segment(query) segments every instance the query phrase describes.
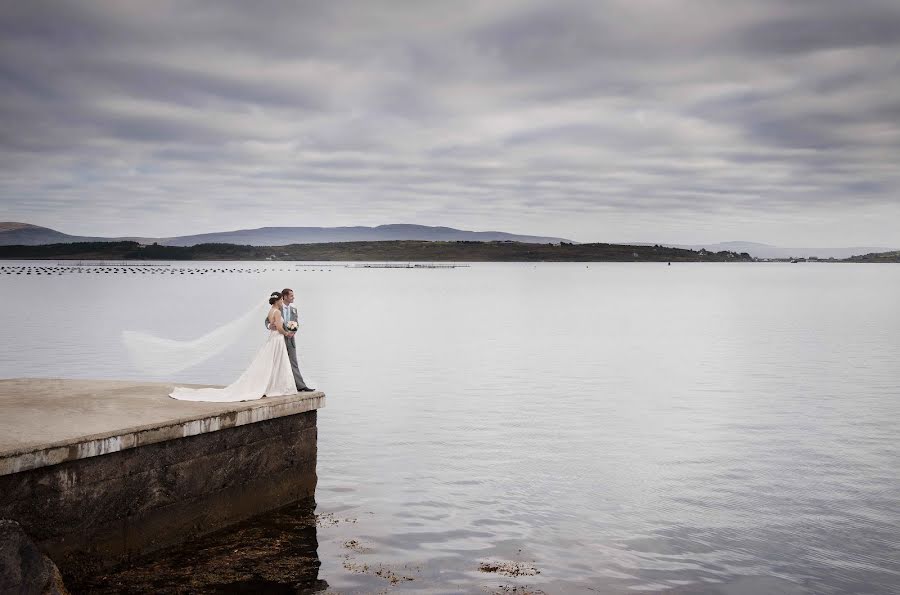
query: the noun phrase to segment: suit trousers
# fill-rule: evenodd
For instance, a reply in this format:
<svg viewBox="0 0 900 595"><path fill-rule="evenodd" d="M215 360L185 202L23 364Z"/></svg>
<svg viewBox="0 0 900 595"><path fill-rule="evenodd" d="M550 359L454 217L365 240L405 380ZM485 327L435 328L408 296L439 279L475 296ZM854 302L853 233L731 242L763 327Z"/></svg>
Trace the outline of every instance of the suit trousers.
<svg viewBox="0 0 900 595"><path fill-rule="evenodd" d="M288 354L292 369L293 375L297 390L299 390L307 387L303 379L298 365L295 340L295 337L286 337L284 338L288 353Z"/></svg>

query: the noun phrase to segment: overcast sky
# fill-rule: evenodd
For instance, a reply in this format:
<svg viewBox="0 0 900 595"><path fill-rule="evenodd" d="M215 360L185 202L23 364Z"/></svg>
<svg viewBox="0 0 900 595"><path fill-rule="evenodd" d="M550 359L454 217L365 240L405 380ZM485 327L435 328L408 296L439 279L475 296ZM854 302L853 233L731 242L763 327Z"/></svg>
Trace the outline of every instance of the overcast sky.
<svg viewBox="0 0 900 595"><path fill-rule="evenodd" d="M30 0L0 4L0 220L29 222L76 234L164 236L274 225L323 226L412 223L559 236L582 241L708 242L747 239L789 246L900 245L900 3L896 0L788 0L392 1L57 1Z"/></svg>

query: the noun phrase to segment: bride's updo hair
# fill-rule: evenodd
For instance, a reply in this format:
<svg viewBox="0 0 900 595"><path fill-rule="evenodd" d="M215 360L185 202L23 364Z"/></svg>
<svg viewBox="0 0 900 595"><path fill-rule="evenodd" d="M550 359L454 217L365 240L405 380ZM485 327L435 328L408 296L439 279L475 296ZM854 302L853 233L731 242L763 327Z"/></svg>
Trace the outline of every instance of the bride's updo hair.
<svg viewBox="0 0 900 595"><path fill-rule="evenodd" d="M272 292L269 299L269 304L272 305L282 298L281 292L279 291L275 291L277 292Z"/></svg>

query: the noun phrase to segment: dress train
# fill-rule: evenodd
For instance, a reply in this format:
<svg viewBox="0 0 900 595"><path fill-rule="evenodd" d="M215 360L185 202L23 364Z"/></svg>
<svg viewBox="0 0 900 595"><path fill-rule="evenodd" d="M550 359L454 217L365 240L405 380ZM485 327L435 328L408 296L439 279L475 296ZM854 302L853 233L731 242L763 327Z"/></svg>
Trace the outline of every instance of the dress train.
<svg viewBox="0 0 900 595"><path fill-rule="evenodd" d="M248 367L237 380L223 388L197 388L175 387L169 396L175 399L191 401L230 402L257 400L265 396L269 397L289 395L297 392L290 361L283 336L278 331L270 331L269 336Z"/></svg>

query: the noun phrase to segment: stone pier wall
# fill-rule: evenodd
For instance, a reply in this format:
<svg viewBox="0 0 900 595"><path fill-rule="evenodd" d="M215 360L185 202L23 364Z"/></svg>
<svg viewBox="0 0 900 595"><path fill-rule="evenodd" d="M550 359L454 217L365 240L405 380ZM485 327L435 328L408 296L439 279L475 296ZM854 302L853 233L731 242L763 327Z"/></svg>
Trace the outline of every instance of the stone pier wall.
<svg viewBox="0 0 900 595"><path fill-rule="evenodd" d="M317 412L313 410L150 444L110 453L80 458L0 476L0 517L18 521L59 566L64 576L79 576L125 560L129 557L172 545L290 503L313 498L316 486Z"/></svg>

